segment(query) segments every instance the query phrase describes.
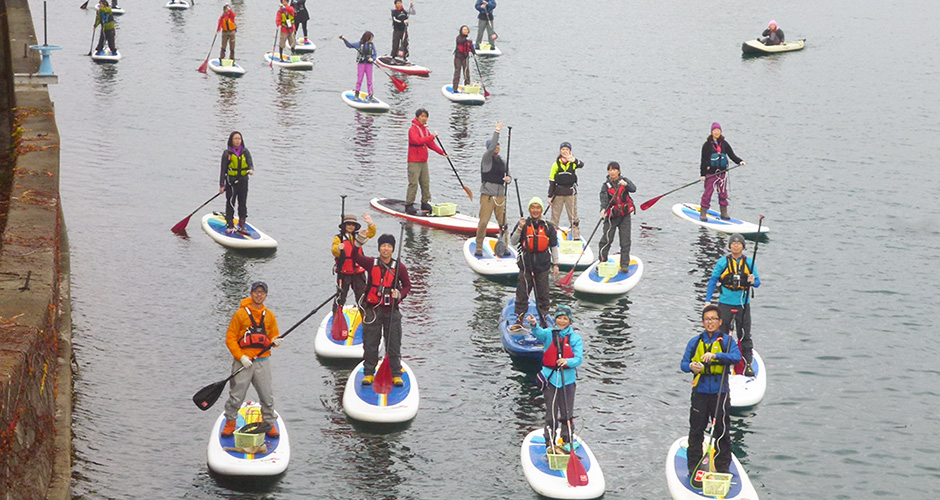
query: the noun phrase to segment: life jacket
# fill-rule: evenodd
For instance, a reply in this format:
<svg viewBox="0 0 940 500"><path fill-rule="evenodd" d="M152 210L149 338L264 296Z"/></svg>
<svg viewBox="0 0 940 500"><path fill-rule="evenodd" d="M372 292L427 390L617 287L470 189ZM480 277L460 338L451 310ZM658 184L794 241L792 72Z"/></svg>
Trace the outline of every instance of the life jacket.
<svg viewBox="0 0 940 500"><path fill-rule="evenodd" d="M373 51L371 41L366 43L362 43L359 48L357 54L357 63L368 63L368 59L372 57Z"/></svg>
<svg viewBox="0 0 940 500"><path fill-rule="evenodd" d="M99 8L98 12L100 23L103 27L106 24L114 22L114 17L112 13L110 8L106 11L103 9Z"/></svg>
<svg viewBox="0 0 940 500"><path fill-rule="evenodd" d="M394 260L387 266L376 257L370 272L369 287L366 298L366 302L374 306L379 305L390 306L392 303L391 291L397 276L393 270L397 269L398 262Z"/></svg>
<svg viewBox="0 0 940 500"><path fill-rule="evenodd" d="M490 171L485 173L481 173L481 178L483 182L486 182L500 185L504 184L504 178L506 175L506 168L505 163L501 157L494 154L492 158L491 167Z"/></svg>
<svg viewBox="0 0 940 500"><path fill-rule="evenodd" d="M547 251L549 247L549 238L546 232L546 225L544 221L534 221L530 220L526 222L522 235L522 246L525 251L531 253L539 253Z"/></svg>
<svg viewBox="0 0 940 500"><path fill-rule="evenodd" d="M234 21L234 13L228 14L229 13L222 15L222 31L236 31L236 25Z"/></svg>
<svg viewBox="0 0 940 500"><path fill-rule="evenodd" d="M749 289L748 276L752 274L747 262L746 258L744 255L738 260L733 259L729 254L726 258L726 268L720 277L721 285L732 291L737 291Z"/></svg>
<svg viewBox="0 0 940 500"><path fill-rule="evenodd" d="M553 341L548 349L543 352L542 365L553 369L557 367L558 353L558 348L557 343ZM562 354L561 358L573 358L574 355L569 343L569 336L563 337Z"/></svg>
<svg viewBox="0 0 940 500"><path fill-rule="evenodd" d="M721 141L714 141L713 139L712 144L715 152L711 154L710 161L710 167L715 168L724 169L728 167L728 155L721 152Z"/></svg>
<svg viewBox="0 0 940 500"><path fill-rule="evenodd" d="M347 275L357 274L365 272L364 268L355 263L352 257L354 253L361 253L361 248L354 247L352 239L344 234L341 238L343 242L343 247L340 256L336 258L336 267L339 273Z"/></svg>
<svg viewBox="0 0 940 500"><path fill-rule="evenodd" d="M555 183L559 186L568 187L574 186L577 182L577 176L575 171L577 166L575 162L567 163L563 163L560 157L556 162L558 166L558 170L556 172L554 178Z"/></svg>
<svg viewBox="0 0 940 500"><path fill-rule="evenodd" d="M287 9L282 8L279 12L280 16L280 26L289 30L293 26L294 22L294 16L290 14Z"/></svg>
<svg viewBox="0 0 940 500"><path fill-rule="evenodd" d="M240 177L248 175L249 168L247 162L246 155L244 154L245 150L242 150L242 155L237 155L229 149L230 155L230 161L228 169L228 175L234 177Z"/></svg>
<svg viewBox="0 0 940 500"><path fill-rule="evenodd" d="M258 348L265 349L271 346L271 340L267 334L264 323L266 311L262 311L262 314L260 323L256 323L250 309L247 306L245 309L251 322L251 326L246 330L239 342L239 346L243 348Z"/></svg>
<svg viewBox="0 0 940 500"><path fill-rule="evenodd" d="M473 43L468 39L461 43L457 44L454 54L459 53L466 55L473 51Z"/></svg>
<svg viewBox="0 0 940 500"><path fill-rule="evenodd" d="M611 200L609 211L609 215L613 217L622 217L636 212L632 199L626 191L626 187L618 184L611 186L608 180L607 187L608 185L607 193Z"/></svg>
<svg viewBox="0 0 940 500"><path fill-rule="evenodd" d="M717 354L725 352L722 343L724 338L720 336L715 340L707 345L704 341L704 334L702 334L699 339L693 356L691 362L698 362L702 363L702 356L707 352L711 352ZM723 373L725 368L721 363L711 362L709 363L703 363L705 365L701 374L704 375L719 375Z"/></svg>

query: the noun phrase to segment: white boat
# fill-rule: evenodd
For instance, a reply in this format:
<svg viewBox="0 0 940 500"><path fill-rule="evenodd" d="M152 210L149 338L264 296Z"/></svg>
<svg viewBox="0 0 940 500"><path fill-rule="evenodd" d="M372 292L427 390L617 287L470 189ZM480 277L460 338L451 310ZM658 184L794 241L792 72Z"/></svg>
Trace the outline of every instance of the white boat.
<svg viewBox="0 0 940 500"><path fill-rule="evenodd" d="M216 242L228 248L241 249L275 249L278 242L251 224L246 222L244 231L238 231L231 233L226 233L226 223L224 214L219 213L205 214L202 220L202 228ZM239 221L236 216L233 220L237 227Z"/></svg>
<svg viewBox="0 0 940 500"><path fill-rule="evenodd" d="M442 94L450 101L461 104L474 105L481 105L485 103L485 96L481 89L473 87L474 92L465 92L465 86L458 86L459 92L455 93L454 94L452 84L447 84L442 87Z"/></svg>
<svg viewBox="0 0 940 500"><path fill-rule="evenodd" d="M277 414L276 426L280 437L272 438L265 435L263 439L264 450L236 447L236 436L222 437L221 433L225 423L224 413L219 416L210 432L207 450L207 464L214 473L230 476L275 476L285 471L288 466L290 458L290 446L287 428L281 416ZM245 424L262 421L260 403L246 401L239 410L237 418L236 429L241 429ZM255 453L247 453L243 451L255 451Z"/></svg>
<svg viewBox="0 0 940 500"><path fill-rule="evenodd" d="M576 262L579 269L587 267L594 261L594 253L582 235L578 240L574 240L573 234L569 228L558 228L559 255L558 264L561 269L569 269L575 266ZM583 257L581 254L583 250Z"/></svg>
<svg viewBox="0 0 940 500"><path fill-rule="evenodd" d="M707 210L707 221L700 221L700 206L695 204L683 203L673 205L672 210L675 215L680 218L709 229L729 234L737 233L745 235L757 235L759 225L732 217L728 219L721 219L719 212L711 209ZM764 234L769 232L768 226L761 224L759 233Z"/></svg>
<svg viewBox="0 0 940 500"><path fill-rule="evenodd" d="M374 96L369 100L367 100L367 94L360 92L358 97L354 95L354 90L347 90L342 93L342 100L348 105L358 110L366 112L385 112L389 111L390 107L388 104Z"/></svg>
<svg viewBox="0 0 940 500"><path fill-rule="evenodd" d="M347 416L360 421L378 423L396 423L407 422L416 416L419 406L419 393L417 381L411 368L402 360L402 378L405 384L399 387L393 386L391 392L387 395L375 393L372 386L365 386L361 384L364 374L364 362L359 363L349 376L344 391L342 400L343 408Z"/></svg>
<svg viewBox="0 0 940 500"><path fill-rule="evenodd" d="M575 291L584 293L602 295L620 295L626 293L635 287L642 277L644 270L644 263L637 257L631 254L630 259L629 272L620 271L620 253L610 254L602 269L600 262L595 262L578 276L573 285Z"/></svg>
<svg viewBox="0 0 940 500"><path fill-rule="evenodd" d="M691 486L688 474L688 463L687 459L688 437L684 436L675 441L668 452L665 462L665 473L668 488L673 500L699 500L703 498L716 498L713 496L705 496L701 489L695 489ZM728 494L720 498L727 500L758 500L757 493L736 456L732 455L732 463L729 471L732 475L730 487ZM707 433L703 444L703 448L707 446L708 438Z"/></svg>
<svg viewBox="0 0 940 500"><path fill-rule="evenodd" d="M244 75L246 71L243 67L239 65L233 60L227 59L228 60L212 59L208 62L209 69L218 74L226 76L238 77Z"/></svg>
<svg viewBox="0 0 940 500"><path fill-rule="evenodd" d="M747 55L767 55L793 51L802 50L805 46L805 39L795 40L776 45L766 45L756 39L747 41L742 44L742 52Z"/></svg>
<svg viewBox="0 0 940 500"><path fill-rule="evenodd" d="M599 463L588 445L576 434L572 437L576 445L575 453L587 473L588 484L575 487L570 485L566 476L567 457L554 457L552 463L549 462L543 430L540 428L529 433L524 439L521 449L521 459L523 471L527 482L536 493L545 497L559 499L590 499L597 498L604 494L606 488L605 479Z"/></svg>
<svg viewBox="0 0 940 500"><path fill-rule="evenodd" d="M473 271L488 277L510 277L518 275L519 271L517 263L518 252L516 248L511 245L507 246L508 255L500 256L495 255L495 246L498 240L493 237L486 237L483 244L482 255L476 257L476 237L471 237L464 242L463 251L465 259Z"/></svg>
<svg viewBox="0 0 940 500"><path fill-rule="evenodd" d="M766 391L767 383L767 371L762 359L756 350L752 350L752 363L751 367L754 372L754 377L747 377L740 373L734 373L728 377L731 398L730 403L732 409L739 410L745 410L755 406L762 401Z"/></svg>
<svg viewBox="0 0 940 500"><path fill-rule="evenodd" d="M308 71L313 69L313 62L303 60L300 56L294 55L285 55L283 59L280 57L280 53L267 52L264 56L264 61L269 64L280 68L298 71Z"/></svg>
<svg viewBox="0 0 940 500"><path fill-rule="evenodd" d="M164 7L173 10L185 10L190 8L191 4L185 0L171 0L165 4Z"/></svg>

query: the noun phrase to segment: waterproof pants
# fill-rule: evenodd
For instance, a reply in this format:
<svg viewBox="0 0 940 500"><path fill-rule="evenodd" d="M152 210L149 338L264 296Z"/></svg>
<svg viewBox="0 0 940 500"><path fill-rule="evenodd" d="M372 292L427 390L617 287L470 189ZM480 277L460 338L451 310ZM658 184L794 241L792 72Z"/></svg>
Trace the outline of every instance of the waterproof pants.
<svg viewBox="0 0 940 500"><path fill-rule="evenodd" d="M338 279L339 295L337 296L336 303L341 306L345 305L346 298L350 287L352 287L356 305L361 308L364 304L360 305L361 298L365 294L367 286L366 277L366 273L347 274L339 273L337 279Z"/></svg>
<svg viewBox="0 0 940 500"><path fill-rule="evenodd" d="M255 360L250 367L242 369L230 382L230 395L225 404L224 412L226 420L236 420L238 411L246 396L249 385L254 387L261 405L262 416L265 423L273 426L276 420L274 409L274 401L270 363L270 357ZM241 361L235 360L232 365L232 372L242 368Z"/></svg>
<svg viewBox="0 0 940 500"><path fill-rule="evenodd" d="M493 26L493 22L486 19L479 19L478 24L476 40L476 47L480 44L483 34L483 30L486 30L488 35L486 41L490 43L495 48L495 41L492 36L495 34Z"/></svg>
<svg viewBox="0 0 940 500"><path fill-rule="evenodd" d="M286 44L289 44L292 53L296 45L295 32L296 31L292 30L286 32L282 30L279 36L279 43L280 55L283 55L283 51Z"/></svg>
<svg viewBox="0 0 940 500"><path fill-rule="evenodd" d="M730 329L732 318L734 319L737 340L741 350L742 356L748 366L752 361L753 342L751 336L751 318L749 304L737 305L724 304L719 302L718 307L721 320L721 333L727 333Z"/></svg>
<svg viewBox="0 0 940 500"><path fill-rule="evenodd" d="M551 217L552 224L557 228L561 217L562 208L566 210L571 227L573 237L576 241L580 237L579 220L577 210L577 194L566 196L556 195L551 200L550 208L552 212Z"/></svg>
<svg viewBox="0 0 940 500"><path fill-rule="evenodd" d="M233 218L236 202L238 206L238 213L239 225L245 226L247 216L247 206L246 206L248 190L248 180L247 176L235 177L230 176L225 188L226 202L226 207L225 216L227 227L234 227Z"/></svg>
<svg viewBox="0 0 940 500"><path fill-rule="evenodd" d="M354 90L357 96L361 89L363 78L366 77L367 83L368 95L373 95L373 63L364 62L364 63L357 63L357 78L356 85Z"/></svg>
<svg viewBox="0 0 940 500"><path fill-rule="evenodd" d="M476 249L482 249L487 227L493 213L495 212L497 222L501 228L506 227L506 217L505 196L499 196L481 195L480 200L479 221L476 236Z"/></svg>
<svg viewBox="0 0 940 500"><path fill-rule="evenodd" d="M622 217L609 217L604 220L603 227L603 232L599 245L600 261L603 262L607 260L610 248L613 241L613 235L615 231L619 232L620 250L620 265L621 269L625 269L629 267L630 260L631 238L631 216L628 214Z"/></svg>
<svg viewBox="0 0 940 500"><path fill-rule="evenodd" d="M719 205L725 207L729 205L728 196L727 173L722 173L717 175L706 177L704 185L704 192L701 201L700 206L707 209L710 207L711 199L716 188L718 193Z"/></svg>
<svg viewBox="0 0 940 500"><path fill-rule="evenodd" d="M543 389L543 394L546 406L544 435L547 443L555 443L554 438L560 436L555 431L560 429L560 435L564 443L571 443L571 434L574 430L573 411L576 388L576 383L572 383L561 388L555 386L547 381Z"/></svg>
<svg viewBox="0 0 940 500"><path fill-rule="evenodd" d="M457 93L461 72L462 71L464 75L464 85L470 85L469 56L460 57L459 55L455 55L454 60L454 72L452 84L453 91Z"/></svg>
<svg viewBox="0 0 940 500"><path fill-rule="evenodd" d="M106 40L112 54L116 53L115 40L115 29L108 30L102 29L100 31L99 40L96 48L96 52L101 52L103 49Z"/></svg>
<svg viewBox="0 0 940 500"><path fill-rule="evenodd" d="M231 31L222 31L220 59L225 59L226 49L227 44L229 48L229 58L235 60L235 42L236 30Z"/></svg>
<svg viewBox="0 0 940 500"><path fill-rule="evenodd" d="M732 461L731 441L729 432L730 428L730 396L727 390L723 390L720 395L722 402L719 406L719 395L698 393L693 391L691 395L690 428L688 439L689 445L687 454L690 477L694 473L696 466L703 457L703 441L708 437L704 434L709 422L715 414L716 408L720 407L713 429L712 435L715 439L715 471L727 473ZM701 469L710 470L703 462Z"/></svg>
<svg viewBox="0 0 940 500"><path fill-rule="evenodd" d="M409 56L407 31L403 30L393 30L392 45L392 50L390 55L394 58L405 59ZM401 51L402 55L399 55L399 51Z"/></svg>
<svg viewBox="0 0 940 500"><path fill-rule="evenodd" d="M520 270L517 285L516 296L514 310L516 318L524 318L528 310L528 299L531 292L534 291L537 308L540 314L538 320L541 327L546 327L545 319L549 314L550 303L549 290L549 276L550 270L535 273L534 280L531 270L525 268L523 263L524 259L519 259L520 263Z"/></svg>
<svg viewBox="0 0 940 500"><path fill-rule="evenodd" d="M391 369L393 376L401 376L401 349L402 333L401 322L402 316L397 306L393 309L385 306L371 307L364 314L363 331L364 363L364 375L374 374L378 361L378 349L380 340L384 338L386 347L386 353L391 363ZM367 322L373 318L372 322Z"/></svg>
<svg viewBox="0 0 940 500"><path fill-rule="evenodd" d="M429 203L431 199L431 195L429 183L428 162L408 162L407 175L408 173L408 186L406 194L406 205L414 204L419 186L421 190L421 204Z"/></svg>

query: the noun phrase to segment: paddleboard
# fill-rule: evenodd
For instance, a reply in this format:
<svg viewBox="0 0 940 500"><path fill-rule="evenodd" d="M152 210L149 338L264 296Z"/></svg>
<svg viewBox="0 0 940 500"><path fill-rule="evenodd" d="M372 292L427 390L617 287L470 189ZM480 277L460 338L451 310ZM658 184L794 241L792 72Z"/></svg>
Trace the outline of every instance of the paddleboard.
<svg viewBox="0 0 940 500"><path fill-rule="evenodd" d="M726 220L721 219L718 211L709 209L707 212L707 221L700 221L700 206L696 204L682 203L673 205L672 210L675 215L681 219L687 220L696 224L716 231L730 234L735 233L747 235L749 234L756 235L758 231L758 225L753 223L734 218ZM761 225L759 233L764 234L769 232L769 228L765 225Z"/></svg>
<svg viewBox="0 0 940 500"><path fill-rule="evenodd" d="M381 67L391 70L400 72L404 74L419 76L429 76L430 72L428 68L408 62L404 63L397 63L389 56L386 56L377 58L376 64Z"/></svg>
<svg viewBox="0 0 940 500"><path fill-rule="evenodd" d="M702 498L716 498L703 495L702 490L693 489L689 481L687 459L688 437L684 435L673 443L667 455L665 463L665 471L668 488L674 500L696 500ZM745 471L736 457L732 453L732 462L729 472L733 475L729 492L723 498L727 500L757 500L758 496ZM708 437L707 433L702 447L707 446Z"/></svg>
<svg viewBox="0 0 940 500"><path fill-rule="evenodd" d="M495 247L498 238L488 237L484 239L482 256L475 256L476 246L476 237L471 237L464 242L463 249L463 254L471 269L479 274L490 277L509 277L518 275L519 271L517 263L518 252L516 248L511 245L507 247L508 255L504 256L495 256Z"/></svg>
<svg viewBox="0 0 940 500"><path fill-rule="evenodd" d="M644 270L644 263L637 257L631 254L630 259L629 272L625 273L619 270L620 260L620 253L608 255L607 263L617 267L617 274L612 277L604 277L600 275L598 269L600 262L595 262L587 269L578 276L573 285L574 290L583 293L603 295L618 295L626 293L635 287L642 277Z"/></svg>
<svg viewBox="0 0 940 500"><path fill-rule="evenodd" d="M101 52L97 52L93 53L91 57L94 62L101 63L117 63L123 57L119 50L117 50L113 53L107 48Z"/></svg>
<svg viewBox="0 0 940 500"><path fill-rule="evenodd" d="M558 264L560 269L572 269L577 261L579 270L588 267L594 260L594 255L592 250L583 237L574 241L573 234L569 228L558 228L559 255ZM582 249L585 253L581 255Z"/></svg>
<svg viewBox="0 0 940 500"><path fill-rule="evenodd" d="M358 110L366 112L385 112L389 111L390 107L387 103L378 99L377 97L373 96L371 101L366 100L366 95L361 92L359 93L359 97L354 97L354 90L348 90L342 93L342 100L348 105Z"/></svg>
<svg viewBox="0 0 940 500"><path fill-rule="evenodd" d="M371 386L363 386L361 382L364 376L364 362L359 363L349 376L342 399L343 408L348 417L361 421L379 423L401 423L412 419L416 416L419 406L419 393L417 381L410 367L402 360L402 378L405 384L400 387L393 386L391 391L388 395L377 394Z"/></svg>
<svg viewBox="0 0 940 500"><path fill-rule="evenodd" d="M733 374L728 377L731 398L730 403L732 409L739 410L746 410L758 404L763 398L766 391L767 381L766 367L757 351L752 349L752 369L755 375L754 377L747 377L742 374Z"/></svg>
<svg viewBox="0 0 940 500"><path fill-rule="evenodd" d="M224 413L218 417L210 434L207 452L207 464L212 471L219 474L233 476L273 476L286 471L290 458L290 448L287 428L281 416L277 414L276 426L280 434L278 438L264 437L265 453L250 454L224 449L235 448L235 436L222 437L221 433L225 423ZM238 412L236 428L240 429L244 424L262 421L260 403L245 401Z"/></svg>
<svg viewBox="0 0 940 500"><path fill-rule="evenodd" d="M480 93L464 93L464 86L458 86L459 93L453 93L453 88L451 84L447 84L442 87L442 93L446 98L455 103L471 105L481 105L485 103L485 95L480 90Z"/></svg>
<svg viewBox="0 0 940 500"><path fill-rule="evenodd" d="M479 218L459 213L449 216L438 216L421 211L413 215L405 212L405 201L385 198L373 198L370 202L371 206L381 212L408 220L415 223L432 227L465 233L476 233ZM486 234L499 234L499 226L491 220L488 224L486 230ZM415 203L416 209L421 203Z"/></svg>
<svg viewBox="0 0 940 500"><path fill-rule="evenodd" d="M243 68L234 61L233 60L231 65L223 65L219 59L211 59L208 64L209 69L216 73L226 76L238 77L243 75L247 71Z"/></svg>
<svg viewBox="0 0 940 500"><path fill-rule="evenodd" d="M280 57L280 53L267 52L264 56L264 61L276 67L298 71L307 71L313 69L313 62L303 60L296 56L293 60L290 56L285 55L283 61Z"/></svg>
<svg viewBox="0 0 940 500"><path fill-rule="evenodd" d="M524 329L514 332L510 331L509 327L516 322L515 307L515 298L509 300L507 304L503 309L500 316L498 325L504 350L513 357L541 360L544 351L542 342L530 333L530 324L523 319ZM528 309L526 315L531 314L538 319L538 312L535 301L530 299L528 303ZM550 314L544 318L549 327L553 327L555 321Z"/></svg>
<svg viewBox="0 0 940 500"><path fill-rule="evenodd" d="M190 8L190 3L184 0L177 0L175 1L171 0L164 5L164 7L174 10L185 10Z"/></svg>
<svg viewBox="0 0 940 500"><path fill-rule="evenodd" d="M277 247L277 241L250 224L246 223L246 231L227 234L224 214L217 213L207 214L202 218L202 227L209 236L218 243L226 247L237 249L273 249ZM234 222L237 226L239 218L235 217Z"/></svg>
<svg viewBox="0 0 940 500"><path fill-rule="evenodd" d="M298 38L295 42L295 46L293 49L293 53L311 53L315 51L317 47L309 38Z"/></svg>
<svg viewBox="0 0 940 500"><path fill-rule="evenodd" d="M111 7L111 11L114 16L119 16L125 14L126 12L123 8L117 7ZM100 9L100 4L96 4L95 9L96 11Z"/></svg>
<svg viewBox="0 0 940 500"><path fill-rule="evenodd" d="M801 50L805 47L805 39L796 40L777 45L765 45L756 39L747 41L742 44L742 53L749 55L766 55Z"/></svg>
<svg viewBox="0 0 940 500"><path fill-rule="evenodd" d="M316 353L320 356L327 358L354 359L363 359L363 339L362 335L363 327L362 323L363 317L358 307L351 305L346 305L343 309L349 334L346 339L340 340L334 339L332 335L333 314L332 310L322 321L316 334L314 347Z"/></svg>
<svg viewBox="0 0 940 500"><path fill-rule="evenodd" d="M546 497L558 499L591 499L599 497L604 494L606 486L604 476L599 463L588 445L576 434L572 437L576 445L575 453L587 472L588 481L586 485L575 487L570 486L566 475L566 467L559 470L550 469L546 448L545 440L542 429L537 429L529 433L524 439L521 449L521 459L524 475L531 488L538 494Z"/></svg>
<svg viewBox="0 0 940 500"><path fill-rule="evenodd" d="M480 49L478 46L475 50L476 55L482 57L497 57L502 55L502 51L497 47L492 47L488 49Z"/></svg>

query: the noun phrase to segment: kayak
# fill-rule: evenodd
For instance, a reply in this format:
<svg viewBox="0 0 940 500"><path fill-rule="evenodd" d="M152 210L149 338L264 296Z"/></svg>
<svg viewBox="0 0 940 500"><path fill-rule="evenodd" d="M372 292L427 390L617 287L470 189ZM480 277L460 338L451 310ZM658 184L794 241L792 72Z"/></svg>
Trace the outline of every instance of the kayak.
<svg viewBox="0 0 940 500"><path fill-rule="evenodd" d="M527 482L536 493L545 497L560 499L593 499L603 495L606 487L604 476L599 463L588 445L576 434L572 437L576 446L575 453L586 471L588 482L584 486L571 487L566 476L567 463L569 458L568 453L561 455L554 455L551 464L547 454L543 428L529 433L524 439L521 449L521 459L523 471Z"/></svg>
<svg viewBox="0 0 940 500"><path fill-rule="evenodd" d="M447 84L442 87L442 93L446 98L455 103L471 105L481 105L485 103L485 96L482 91L472 92L465 92L465 86L458 86L459 93L453 93L453 88L451 84Z"/></svg>
<svg viewBox="0 0 940 500"><path fill-rule="evenodd" d="M218 59L213 59L209 61L208 66L213 72L226 76L238 77L243 75L246 71L245 69L232 60L224 60L227 61L231 61L231 63L224 63Z"/></svg>
<svg viewBox="0 0 940 500"><path fill-rule="evenodd" d="M122 60L122 55L118 49L113 54L109 49L105 49L105 50L101 52L97 52L93 53L91 57L93 61L100 63L117 63L121 58Z"/></svg>
<svg viewBox="0 0 940 500"><path fill-rule="evenodd" d="M314 348L317 355L327 358L354 359L363 359L363 334L362 315L358 307L351 305L346 305L343 310L348 328L349 334L346 339L338 340L333 338L332 333L333 317L334 313L332 311L324 318L319 327L315 339Z"/></svg>
<svg viewBox="0 0 940 500"><path fill-rule="evenodd" d="M413 215L405 212L405 201L385 198L373 198L370 202L371 206L381 212L408 220L415 223L432 227L466 233L476 233L479 218L456 212L456 205L452 203L453 215L436 215L420 211ZM499 227L495 222L489 221L486 230L487 234L499 234Z"/></svg>
<svg viewBox="0 0 940 500"><path fill-rule="evenodd" d="M674 500L697 500L703 498L715 498L715 496L705 496L701 490L693 489L689 481L687 459L688 437L684 435L673 443L667 455L665 463L665 471L668 488ZM719 497L728 500L757 500L758 496L738 458L732 454L732 463L729 470L732 476L730 488L726 495ZM707 433L702 446L707 446L708 438Z"/></svg>
<svg viewBox="0 0 940 500"><path fill-rule="evenodd" d="M476 47L475 52L477 56L484 57L497 57L503 54L498 47L493 47L490 43L483 42Z"/></svg>
<svg viewBox="0 0 940 500"><path fill-rule="evenodd" d="M307 71L313 69L313 62L302 60L299 55L284 56L284 60L280 58L280 52L276 55L272 52L267 52L264 56L264 61L277 67L298 71Z"/></svg>
<svg viewBox="0 0 940 500"><path fill-rule="evenodd" d="M577 261L578 268L584 268L589 266L594 260L594 255L592 250L582 236L577 240L573 240L573 234L569 228L558 228L559 256L558 262L559 268L568 269L574 267ZM585 254L581 255L582 249Z"/></svg>
<svg viewBox="0 0 940 500"><path fill-rule="evenodd" d="M250 224L246 222L246 228L245 232L226 233L226 224L224 214L217 212L205 215L202 220L202 226L205 232L214 240L225 247L237 249L275 249L277 246L277 241ZM237 217L233 219L237 227L238 221Z"/></svg>
<svg viewBox="0 0 940 500"><path fill-rule="evenodd" d="M707 221L700 221L700 205L684 203L679 203L672 206L672 211L677 217L716 231L730 234L735 233L747 235L756 235L758 231L758 225L753 223L734 218L733 217L726 220L721 219L719 212L709 209L707 212ZM769 228L765 225L761 225L760 232L762 234L769 232Z"/></svg>
<svg viewBox="0 0 940 500"><path fill-rule="evenodd" d="M119 16L125 14L126 12L123 8L117 7L111 7L111 11L114 16ZM95 9L96 11L100 9L100 4L96 4Z"/></svg>
<svg viewBox="0 0 940 500"><path fill-rule="evenodd" d="M238 448L236 444L236 436L222 437L221 433L225 423L224 412L217 419L209 437L207 452L207 463L211 471L219 474L233 476L274 476L286 471L290 458L290 448L287 428L281 416L277 414L276 426L280 434L278 438L273 438L263 435L263 449L254 448ZM248 401L241 406L238 412L236 428L240 429L249 423L262 421L260 403ZM245 453L251 450L255 453Z"/></svg>
<svg viewBox="0 0 940 500"><path fill-rule="evenodd" d="M751 366L755 376L753 377L747 377L740 373L730 374L728 379L731 399L730 404L732 409L737 410L747 410L757 405L763 398L766 391L767 381L766 367L763 363L762 359L756 350L752 350L753 357Z"/></svg>
<svg viewBox="0 0 940 500"><path fill-rule="evenodd" d="M343 408L348 417L361 421L379 423L399 423L409 421L416 416L419 406L419 392L417 382L410 367L402 360L402 378L405 384L400 387L393 386L391 391L388 395L377 394L371 386L363 386L361 382L364 376L364 362L359 363L349 376L342 399Z"/></svg>
<svg viewBox="0 0 940 500"><path fill-rule="evenodd" d="M354 90L348 90L342 93L342 100L348 105L358 110L368 112L387 112L390 108L389 104L386 103L373 96L371 101L366 100L366 95L361 92L359 93L359 97L354 97Z"/></svg>
<svg viewBox="0 0 940 500"><path fill-rule="evenodd" d="M428 68L408 62L402 63L397 63L389 56L386 56L377 58L376 64L381 67L391 70L400 72L404 74L419 76L429 76L430 72Z"/></svg>
<svg viewBox="0 0 940 500"><path fill-rule="evenodd" d="M317 47L309 38L300 38L295 41L295 46L292 50L292 52L297 53L311 53L315 51Z"/></svg>
<svg viewBox="0 0 940 500"><path fill-rule="evenodd" d="M485 237L481 256L475 256L476 246L476 238L472 237L467 239L463 246L463 254L471 269L479 274L490 277L508 277L517 276L519 272L517 262L518 250L511 245L507 247L508 254L505 256L495 256L495 247L498 238L490 237Z"/></svg>
<svg viewBox="0 0 940 500"><path fill-rule="evenodd" d="M644 263L637 257L631 254L630 259L629 272L625 273L619 270L620 260L620 253L610 255L602 268L600 262L595 262L576 279L573 285L574 290L583 293L603 295L618 295L626 293L635 287L642 277L644 270Z"/></svg>
<svg viewBox="0 0 940 500"><path fill-rule="evenodd" d="M174 10L185 10L190 8L190 3L184 0L171 0L164 5L164 7Z"/></svg>
<svg viewBox="0 0 940 500"><path fill-rule="evenodd" d="M747 41L742 44L742 53L748 55L766 55L801 50L805 47L805 39L787 42L777 45L765 45L756 39Z"/></svg>
<svg viewBox="0 0 940 500"><path fill-rule="evenodd" d="M525 328L514 333L508 328L516 321L515 310L515 299L511 298L501 312L498 325L504 350L512 357L526 358L541 360L544 349L543 343L530 333L528 322L523 321ZM538 312L535 301L530 299L528 305L528 310L526 314L531 314L538 319ZM549 315L544 318L549 327L554 327L554 319Z"/></svg>

